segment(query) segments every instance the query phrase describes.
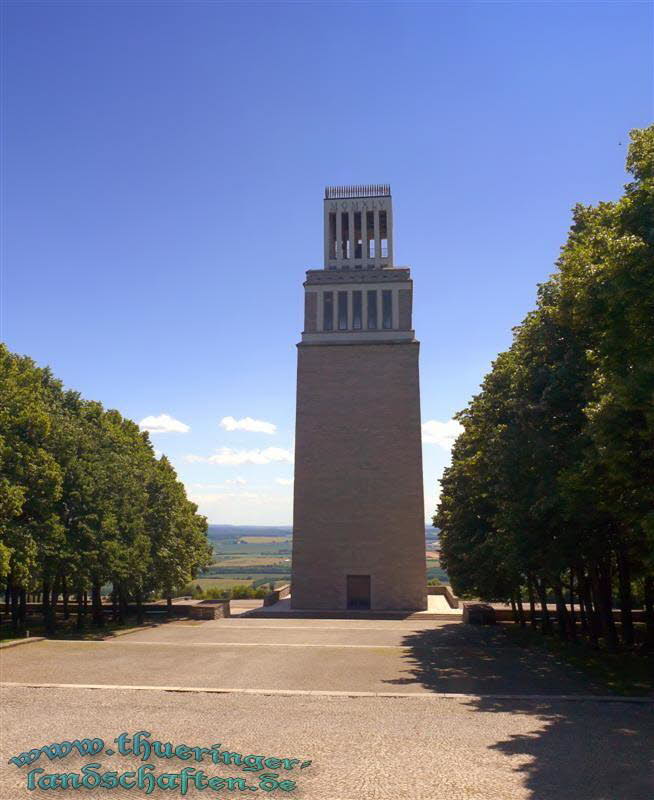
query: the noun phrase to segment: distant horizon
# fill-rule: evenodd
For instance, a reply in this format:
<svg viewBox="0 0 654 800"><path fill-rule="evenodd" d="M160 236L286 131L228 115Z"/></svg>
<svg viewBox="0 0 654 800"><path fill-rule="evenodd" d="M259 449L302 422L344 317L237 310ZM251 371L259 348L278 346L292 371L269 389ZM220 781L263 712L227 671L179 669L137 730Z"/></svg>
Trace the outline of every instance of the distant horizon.
<svg viewBox="0 0 654 800"><path fill-rule="evenodd" d="M261 530L267 530L271 529L276 530L291 530L292 532L293 525L263 525L259 524L255 525L245 523L239 524L209 523L208 524L208 528L227 528L231 529L236 528L241 528ZM425 531L433 530L437 531L440 530L432 525L425 524Z"/></svg>

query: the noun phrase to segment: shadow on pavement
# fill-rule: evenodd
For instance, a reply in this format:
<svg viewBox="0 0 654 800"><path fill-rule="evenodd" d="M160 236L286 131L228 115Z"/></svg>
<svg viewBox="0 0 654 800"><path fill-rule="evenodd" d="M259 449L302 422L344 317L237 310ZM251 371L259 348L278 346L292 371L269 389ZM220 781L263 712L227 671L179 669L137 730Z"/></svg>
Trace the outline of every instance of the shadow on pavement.
<svg viewBox="0 0 654 800"><path fill-rule="evenodd" d="M559 660L553 655L533 648L521 647L511 641L501 626L475 626L453 623L411 633L403 638L402 645L409 648L404 659L407 665L406 677L386 682L397 685L421 683L423 687L434 691L479 694L531 694L607 694L606 690L592 683L580 672Z"/></svg>
<svg viewBox="0 0 654 800"><path fill-rule="evenodd" d="M469 699L468 707L485 714L524 715L529 717L528 730L489 745L489 749L505 756L513 762L508 767L520 773L530 800L652 800L654 796L654 704L596 700L587 695L609 693L601 687L595 686L573 668L541 650L513 645L501 628L480 628L455 624L408 635L402 643L410 648L406 655L407 677L387 682L391 684L420 683L424 688L437 692L459 692L480 696ZM571 695L584 693L586 700L567 700L523 695ZM517 695L513 697L495 697L487 695Z"/></svg>

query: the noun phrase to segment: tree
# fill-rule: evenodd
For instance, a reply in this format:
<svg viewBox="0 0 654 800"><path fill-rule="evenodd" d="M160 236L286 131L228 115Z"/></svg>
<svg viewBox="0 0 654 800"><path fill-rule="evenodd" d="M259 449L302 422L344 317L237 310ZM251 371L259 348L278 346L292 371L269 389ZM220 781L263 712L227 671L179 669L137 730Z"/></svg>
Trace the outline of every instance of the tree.
<svg viewBox="0 0 654 800"><path fill-rule="evenodd" d="M574 597L576 593L582 628L594 643L601 632L609 648L618 645L612 604L616 592L621 610L621 636L626 647L634 643L632 609L637 592L644 596L650 644L654 644L654 336L654 127L633 132L627 165L634 178L618 203L600 203L596 208L576 206L569 239L562 251L557 273L539 289L537 308L515 329L512 348L499 356L468 408L456 416L465 429L453 447L452 464L444 473L440 504L433 522L441 528L442 559L456 589L486 599L509 599L521 615L522 590L526 590L534 617L534 593L540 598L542 628L549 629L548 596L555 598L560 636L576 636Z"/></svg>
<svg viewBox="0 0 654 800"><path fill-rule="evenodd" d="M115 618L125 620L129 602L135 602L141 618L143 598L155 588L169 594L195 576L200 568L210 562L212 552L206 540L207 520L197 514L197 507L186 498L185 490L167 459L157 460L147 434L115 410L105 411L100 403L83 400L77 392L65 391L49 370L0 346L0 572L16 631L24 627L27 591L40 590L46 633L55 633L59 596L63 598L64 616L68 616L68 598L73 591L77 595L78 627L84 627L87 592L90 588L94 624L104 625L106 609L101 596L103 584L113 586Z"/></svg>

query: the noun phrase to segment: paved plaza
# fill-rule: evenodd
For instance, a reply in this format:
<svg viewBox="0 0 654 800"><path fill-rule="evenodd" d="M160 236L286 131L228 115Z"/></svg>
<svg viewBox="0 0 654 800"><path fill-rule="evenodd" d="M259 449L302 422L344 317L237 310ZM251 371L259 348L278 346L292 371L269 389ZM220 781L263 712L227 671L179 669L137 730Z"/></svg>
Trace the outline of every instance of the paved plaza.
<svg viewBox="0 0 654 800"><path fill-rule="evenodd" d="M653 793L654 704L603 698L604 691L550 656L510 645L502 628L479 628L460 624L387 620L271 620L238 618L205 622L175 622L102 642L44 641L1 651L3 722L1 800L52 796L52 792L26 791L24 771L6 763L10 756L42 744L80 737L99 737L110 741L122 731L148 730L159 740L205 746L217 743L232 751L312 760L312 765L297 776L297 791L269 794L313 800L509 800L651 800ZM137 797L139 792L93 790L89 797ZM192 789L187 797L238 797L242 792L210 793ZM59 766L51 765L51 772L74 770L73 755ZM80 792L59 790L56 797L80 797ZM234 775L234 768L216 767L214 774ZM177 796L157 789L151 797Z"/></svg>

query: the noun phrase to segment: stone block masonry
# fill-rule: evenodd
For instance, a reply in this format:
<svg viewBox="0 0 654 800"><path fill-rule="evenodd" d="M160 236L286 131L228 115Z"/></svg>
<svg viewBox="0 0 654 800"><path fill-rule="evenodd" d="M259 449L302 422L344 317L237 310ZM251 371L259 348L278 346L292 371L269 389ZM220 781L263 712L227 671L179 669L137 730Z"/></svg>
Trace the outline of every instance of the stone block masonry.
<svg viewBox="0 0 654 800"><path fill-rule="evenodd" d="M307 609L347 609L347 575L370 576L370 606L372 610L426 609L424 523L418 357L420 345L415 341L352 344L298 344L298 365L293 553L292 607Z"/></svg>

